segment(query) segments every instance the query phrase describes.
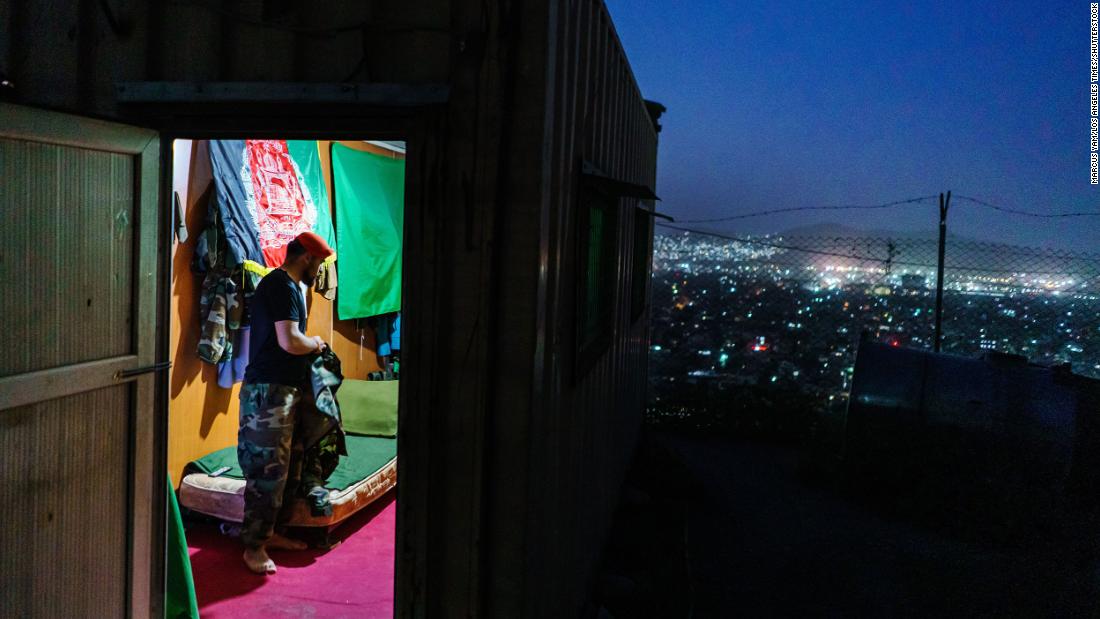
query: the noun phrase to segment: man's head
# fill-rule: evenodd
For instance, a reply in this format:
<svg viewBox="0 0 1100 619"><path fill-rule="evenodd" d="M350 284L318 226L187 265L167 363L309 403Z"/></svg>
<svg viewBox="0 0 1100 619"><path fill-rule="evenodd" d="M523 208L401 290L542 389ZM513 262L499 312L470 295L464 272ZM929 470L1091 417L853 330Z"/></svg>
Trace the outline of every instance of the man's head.
<svg viewBox="0 0 1100 619"><path fill-rule="evenodd" d="M297 277L308 286L312 286L324 260L335 253L323 238L311 232L301 234L289 243L286 248L286 257L283 268Z"/></svg>

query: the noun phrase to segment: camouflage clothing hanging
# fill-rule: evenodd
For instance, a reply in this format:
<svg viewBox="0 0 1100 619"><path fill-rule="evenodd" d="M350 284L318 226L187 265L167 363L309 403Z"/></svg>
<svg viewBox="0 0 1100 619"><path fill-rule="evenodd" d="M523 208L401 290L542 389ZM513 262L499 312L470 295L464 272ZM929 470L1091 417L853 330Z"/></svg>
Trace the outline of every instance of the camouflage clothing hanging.
<svg viewBox="0 0 1100 619"><path fill-rule="evenodd" d="M249 324L247 311L248 301L262 277L242 263L236 261L230 251L216 205L210 204L207 211L206 223L203 233L198 237L192 267L196 272L205 273L200 293L200 311L201 333L197 353L200 359L210 364L223 364L231 362L235 357L232 343L236 338L236 332Z"/></svg>

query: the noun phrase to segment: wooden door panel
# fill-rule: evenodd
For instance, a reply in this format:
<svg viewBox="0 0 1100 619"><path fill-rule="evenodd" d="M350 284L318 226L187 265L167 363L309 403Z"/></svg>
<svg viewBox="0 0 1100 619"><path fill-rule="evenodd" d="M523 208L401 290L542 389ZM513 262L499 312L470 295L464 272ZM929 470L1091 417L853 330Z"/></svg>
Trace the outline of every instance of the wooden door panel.
<svg viewBox="0 0 1100 619"><path fill-rule="evenodd" d="M162 469L156 465L154 374L127 376L122 372L155 364L157 322L159 137L154 131L0 103L0 228L6 232L0 247L0 309L9 343L0 357L0 569L0 617L145 617L159 612L162 586L152 572L161 553L157 501L163 501Z"/></svg>
<svg viewBox="0 0 1100 619"><path fill-rule="evenodd" d="M0 278L8 294L0 295L0 315L9 317L7 329L14 341L27 343L16 349L17 354L0 355L0 377L125 354L132 349L134 224L137 220L134 175L135 161L132 155L45 143L4 139L0 140L0 172L4 181L0 186L0 229L10 232L0 246ZM40 330L43 323L58 325L57 329Z"/></svg>
<svg viewBox="0 0 1100 619"><path fill-rule="evenodd" d="M0 524L0 617L117 617L126 605L126 540L128 511L127 478L117 473L127 470L131 384L122 384L68 397L11 409L0 413Z"/></svg>

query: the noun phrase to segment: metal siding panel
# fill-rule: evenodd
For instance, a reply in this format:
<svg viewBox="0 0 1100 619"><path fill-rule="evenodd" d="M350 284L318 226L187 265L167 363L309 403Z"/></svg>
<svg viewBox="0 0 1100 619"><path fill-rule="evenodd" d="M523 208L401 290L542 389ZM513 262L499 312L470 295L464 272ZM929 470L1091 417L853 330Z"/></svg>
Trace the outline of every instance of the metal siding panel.
<svg viewBox="0 0 1100 619"><path fill-rule="evenodd" d="M602 31L598 19L598 8L594 7L593 28L592 34L593 40L593 83L592 108L589 120L585 128L588 146L586 150L588 155L599 165L603 165L603 158L598 137L603 121L602 109L606 88L605 80L606 60L606 48L600 35Z"/></svg>
<svg viewBox="0 0 1100 619"><path fill-rule="evenodd" d="M617 173L616 167L614 140L616 133L618 94L618 70L615 51L611 45L611 38L607 35L606 42L608 48L607 71L607 87L606 114L602 130L601 139L604 143L605 159L603 168L609 173L613 175Z"/></svg>
<svg viewBox="0 0 1100 619"><path fill-rule="evenodd" d="M640 157L641 152L638 148L640 137L637 108L639 103L635 99L631 108L630 121L630 145L631 143L630 158L630 180L635 183L639 183Z"/></svg>
<svg viewBox="0 0 1100 619"><path fill-rule="evenodd" d="M604 39L601 35L603 31L598 20L598 8L593 23L594 66L593 72L594 93L592 119L587 128L589 143L589 156L599 166L604 166L605 162L601 148L603 144L600 135L603 125L603 104L606 91L606 47L604 43Z"/></svg>
<svg viewBox="0 0 1100 619"><path fill-rule="evenodd" d="M132 339L129 326L132 316L129 292L132 280L130 256L133 239L133 159L128 155L0 138L0 157L4 162L4 188L0 194L3 228L13 234L6 242L7 250L0 258L0 281L7 282L12 293L0 297L0 312L9 318L9 333L14 340L33 344L17 347L20 353L0 356L0 377L125 354L131 350Z"/></svg>
<svg viewBox="0 0 1100 619"><path fill-rule="evenodd" d="M621 128L620 144L622 160L623 178L633 182L634 178L631 171L634 163L633 159L630 155L634 141L633 137L634 108L633 104L637 102L629 82L624 81L624 87L622 105L624 119ZM630 73L628 66L624 60L624 80Z"/></svg>
<svg viewBox="0 0 1100 619"><path fill-rule="evenodd" d="M543 474L547 480L545 505L574 505L574 509L550 518L566 543L545 547L542 558L554 570L581 571L582 578L555 583L553 590L540 592L572 603L584 596L594 574L593 548L601 547L640 426L645 384L645 318L632 322L628 297L633 274L631 235L621 234L618 249L618 277L608 284L616 291L615 336L605 355L579 381L561 383L553 422L544 426L555 436L545 442L545 449L555 451L542 460L557 470ZM649 155L653 144L642 128L651 124L626 61L601 2L582 1L569 7L574 22L560 32L562 44L570 49L559 57L573 69L559 71L558 78L572 83L557 86L572 94L563 97L554 119L562 126L555 135L568 143L554 146L556 189L551 202L558 228L552 239L555 286L552 298L557 309L575 306L577 279L584 265L576 263L575 211L578 207L574 180L576 161L585 157L612 175L630 180L650 178L653 163ZM575 316L558 309L557 332L558 353L568 362L573 361L572 345ZM634 201L623 200L622 230L632 230Z"/></svg>
<svg viewBox="0 0 1100 619"><path fill-rule="evenodd" d="M78 23L78 2L51 0L40 0L36 2L14 2L15 13L12 25L0 24L0 28L6 28L12 38L12 65L9 69L13 83L18 84L20 99L50 106L62 106L76 102L79 74Z"/></svg>
<svg viewBox="0 0 1100 619"><path fill-rule="evenodd" d="M571 219L569 215L573 185L574 162L577 158L577 129L581 88L586 84L583 58L585 41L583 12L578 10L577 3L565 1L561 5L567 27L565 41L559 48L562 57L559 89L561 94L560 113L555 116L558 134L556 147L555 178L551 185L554 228L551 235L551 262L548 301L552 308L547 317L551 332L548 337L553 362L550 364L549 383L553 399L560 405L551 408L546 420L550 457L544 474L546 493L541 499L546 507L560 503L564 474L563 429L569 427L565 418L568 407L560 406L561 401L556 392L561 387L562 355L557 351L563 341L560 327L553 328L566 318L561 315L563 306L562 287L563 243L568 242ZM560 545L550 543L548 552L560 552ZM561 536L559 529L552 532L555 540ZM552 519L557 529L559 521Z"/></svg>
<svg viewBox="0 0 1100 619"><path fill-rule="evenodd" d="M621 177L618 156L618 138L620 134L620 94L621 90L620 71L620 63L614 49L612 48L610 68L610 100L607 132L606 136L608 152L608 159L607 170L616 177ZM609 48L611 44L609 39Z"/></svg>
<svg viewBox="0 0 1100 619"><path fill-rule="evenodd" d="M605 152L605 169L613 169L614 164L613 151L613 138L616 120L615 113L618 86L617 77L617 66L616 61L617 55L610 29L605 27L605 44L607 51L607 56L605 62L607 66L605 112L602 136ZM605 22L610 20L605 17Z"/></svg>
<svg viewBox="0 0 1100 619"><path fill-rule="evenodd" d="M606 29L601 17L597 23L599 28L597 42L600 51L599 60L599 106L596 123L593 128L594 139L596 143L594 153L600 167L607 170L608 162L607 141L606 137L609 126L608 117L609 101L611 88L610 63L611 50L609 49Z"/></svg>
<svg viewBox="0 0 1100 619"><path fill-rule="evenodd" d="M576 165L576 159L591 156L591 150L588 139L590 124L589 116L594 105L595 93L596 62L597 54L592 16L593 10L589 2L589 10L581 12L584 17L579 61L582 67L578 76L582 89L582 93L577 102L578 115L573 138L579 146L577 156L569 165Z"/></svg>
<svg viewBox="0 0 1100 619"><path fill-rule="evenodd" d="M149 79L189 81L210 81L228 78L223 73L222 49L220 37L223 19L227 21L233 19L199 5L179 2L164 2L158 19L151 26L152 34L162 33L156 45L159 58L156 68L160 73ZM186 28L186 36L178 36L177 29Z"/></svg>
<svg viewBox="0 0 1100 619"><path fill-rule="evenodd" d="M633 156L631 159L632 164L631 177L631 181L635 183L642 183L641 173L643 160L643 150L639 147L642 142L642 135L640 129L640 116L638 112L639 103L635 101L632 113L631 138L632 150L631 152Z"/></svg>
<svg viewBox="0 0 1100 619"><path fill-rule="evenodd" d="M619 172L618 168L616 139L618 135L619 112L619 93L620 89L619 76L619 67L615 51L611 46L611 40L609 36L608 45L610 50L608 67L609 73L608 86L608 110L604 136L607 151L605 168L611 174L617 177Z"/></svg>
<svg viewBox="0 0 1100 619"><path fill-rule="evenodd" d="M554 186L555 198L551 203L556 212L556 234L553 238L553 265L551 269L554 317L547 323L552 326L552 352L551 393L555 405L549 408L547 452L545 471L546 493L541 499L548 514L555 506L568 505L577 498L568 494L573 488L573 482L582 471L582 460L572 446L582 433L569 431L586 415L575 407L567 388L563 394L563 374L567 375L573 351L570 336L575 313L566 309L574 306L572 291L566 286L574 281L565 274L573 268L574 260L568 249L572 247L576 188L574 184L576 164L584 152L584 127L591 95L590 30L587 7L592 6L588 0L580 0L567 7L570 34L562 48L568 63L568 72L563 72L564 114L558 118L561 154L557 162L559 182ZM577 510L545 518L547 539L542 546L541 560L551 574L574 559L568 544L553 541L566 539L567 532L583 530L584 524ZM547 599L566 599L565 584L558 582L543 592Z"/></svg>
<svg viewBox="0 0 1100 619"><path fill-rule="evenodd" d="M628 179L625 169L625 144L627 117L626 94L628 89L625 81L626 73L624 63L621 58L617 64L618 72L617 107L615 130L615 137L613 143L615 151L615 160L616 175L620 178Z"/></svg>
<svg viewBox="0 0 1100 619"><path fill-rule="evenodd" d="M630 163L627 157L627 144L630 137L630 125L631 121L630 106L630 88L625 79L629 73L624 62L620 66L621 79L625 80L620 82L620 99L619 103L620 113L620 120L618 124L618 136L616 141L619 153L619 161L618 166L621 178L631 181L629 171Z"/></svg>
<svg viewBox="0 0 1100 619"><path fill-rule="evenodd" d="M128 442L122 439L129 431L130 388L125 384L0 412L0 523L0 591L0 617L116 617L125 606L127 502L126 476L113 473L126 470Z"/></svg>

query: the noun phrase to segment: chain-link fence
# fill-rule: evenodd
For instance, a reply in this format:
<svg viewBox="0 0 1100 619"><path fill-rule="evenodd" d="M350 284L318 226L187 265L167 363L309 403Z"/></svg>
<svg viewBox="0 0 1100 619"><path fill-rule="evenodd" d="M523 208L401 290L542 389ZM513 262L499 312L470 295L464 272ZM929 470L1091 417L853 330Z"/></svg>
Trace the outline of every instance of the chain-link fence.
<svg viewBox="0 0 1100 619"><path fill-rule="evenodd" d="M939 241L925 238L848 238L714 235L672 230L658 233L655 240L651 364L651 418L688 423L694 427L754 428L781 432L801 425L806 416L844 403L850 385L857 347L861 337L898 346L933 349ZM977 242L948 238L943 299L943 352L972 356L988 350L1020 354L1038 363L1071 363L1075 372L1100 377L1100 256Z"/></svg>
<svg viewBox="0 0 1100 619"><path fill-rule="evenodd" d="M1023 355L1035 362L1048 364L1069 363L1074 372L1100 378L1100 255L1067 252L975 242L948 242L946 253L943 351L969 355L991 350Z"/></svg>

